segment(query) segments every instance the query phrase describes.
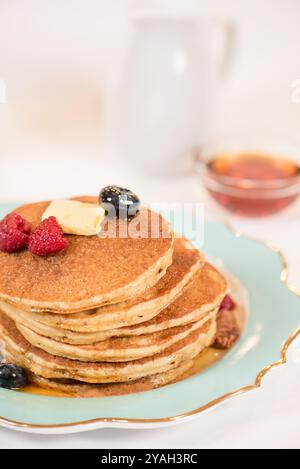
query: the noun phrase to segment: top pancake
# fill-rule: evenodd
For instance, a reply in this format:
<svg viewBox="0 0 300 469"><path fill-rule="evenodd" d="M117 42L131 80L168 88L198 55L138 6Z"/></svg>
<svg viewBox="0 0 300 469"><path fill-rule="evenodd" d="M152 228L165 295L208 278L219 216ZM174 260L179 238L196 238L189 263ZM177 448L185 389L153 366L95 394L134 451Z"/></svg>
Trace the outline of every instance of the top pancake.
<svg viewBox="0 0 300 469"><path fill-rule="evenodd" d="M118 233L115 237L93 236L89 237L68 235L68 247L60 253L47 257L34 256L28 251L12 254L0 253L0 298L28 310L41 311L81 311L112 303L120 302L141 294L156 283L165 273L172 261L174 235L171 233L169 225L161 216L146 209L140 209L139 220L142 226L146 227L145 237L131 237L121 238ZM36 226L40 223L42 216L50 202L41 202L20 207L15 211ZM135 218L132 222L120 221L116 222L118 232L135 223ZM80 197L75 200L92 203L97 203L97 198L91 197ZM150 237L154 228L157 232L157 238Z"/></svg>

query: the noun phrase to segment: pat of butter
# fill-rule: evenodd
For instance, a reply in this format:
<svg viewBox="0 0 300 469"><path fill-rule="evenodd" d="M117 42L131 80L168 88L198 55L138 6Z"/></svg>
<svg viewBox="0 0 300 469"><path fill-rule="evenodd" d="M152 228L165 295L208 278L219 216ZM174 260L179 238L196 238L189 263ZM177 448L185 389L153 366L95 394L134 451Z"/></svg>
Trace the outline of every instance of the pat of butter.
<svg viewBox="0 0 300 469"><path fill-rule="evenodd" d="M99 205L86 203L70 200L56 200L50 204L42 216L42 221L52 216L55 217L62 228L63 232L67 234L72 234L82 236L93 236L98 234L101 229L101 223L105 217L105 212Z"/></svg>

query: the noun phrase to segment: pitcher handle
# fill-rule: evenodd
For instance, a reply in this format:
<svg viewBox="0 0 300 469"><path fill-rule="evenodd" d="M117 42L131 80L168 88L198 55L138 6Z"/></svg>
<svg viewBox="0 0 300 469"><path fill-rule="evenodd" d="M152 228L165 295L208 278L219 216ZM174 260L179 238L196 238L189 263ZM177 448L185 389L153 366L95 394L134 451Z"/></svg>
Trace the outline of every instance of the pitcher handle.
<svg viewBox="0 0 300 469"><path fill-rule="evenodd" d="M217 65L222 79L227 79L231 72L233 66L236 49L237 41L237 26L235 22L231 20L221 19L216 19L214 22L216 26L219 33L219 39L220 37L219 46L216 51L217 61Z"/></svg>

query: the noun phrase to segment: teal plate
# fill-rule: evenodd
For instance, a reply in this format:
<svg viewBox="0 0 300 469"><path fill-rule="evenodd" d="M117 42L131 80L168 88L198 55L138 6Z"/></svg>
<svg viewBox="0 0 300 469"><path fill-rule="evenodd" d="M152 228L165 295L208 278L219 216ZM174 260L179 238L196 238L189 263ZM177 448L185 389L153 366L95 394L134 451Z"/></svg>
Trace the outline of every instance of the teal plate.
<svg viewBox="0 0 300 469"><path fill-rule="evenodd" d="M155 428L186 420L195 416L215 405L242 392L253 390L261 385L264 376L273 367L285 363L287 350L292 342L300 332L300 310L299 293L287 286L287 267L279 251L264 244L235 234L227 227L219 223L207 223L205 227L205 241L204 250L211 258L222 259L226 269L239 279L248 292L250 300L250 313L247 327L240 341L223 359L201 373L185 380L156 390L126 396L88 399L60 398L26 394L0 389L0 424L13 429L38 433L70 433L106 427L135 428ZM13 207L3 206L0 209L0 218Z"/></svg>

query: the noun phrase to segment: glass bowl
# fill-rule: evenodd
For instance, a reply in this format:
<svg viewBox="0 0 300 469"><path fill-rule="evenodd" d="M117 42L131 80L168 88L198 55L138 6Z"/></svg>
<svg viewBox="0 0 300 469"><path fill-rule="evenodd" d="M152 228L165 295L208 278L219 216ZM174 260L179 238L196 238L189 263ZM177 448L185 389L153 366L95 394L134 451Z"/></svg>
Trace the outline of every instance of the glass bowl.
<svg viewBox="0 0 300 469"><path fill-rule="evenodd" d="M275 214L285 209L298 199L300 192L300 146L296 144L275 143L275 139L258 139L242 136L233 136L218 139L199 148L196 153L196 168L201 177L203 185L214 200L226 210L245 217L262 217Z"/></svg>

